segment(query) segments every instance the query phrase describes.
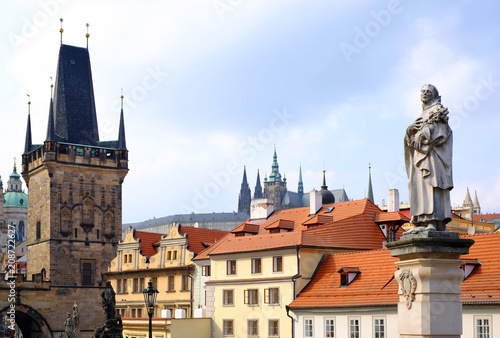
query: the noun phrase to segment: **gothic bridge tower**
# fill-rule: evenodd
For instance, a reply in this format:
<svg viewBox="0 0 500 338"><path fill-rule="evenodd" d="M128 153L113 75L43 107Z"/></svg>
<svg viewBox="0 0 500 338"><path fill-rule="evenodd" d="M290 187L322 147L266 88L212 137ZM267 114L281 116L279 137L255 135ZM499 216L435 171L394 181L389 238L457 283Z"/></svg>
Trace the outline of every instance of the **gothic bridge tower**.
<svg viewBox="0 0 500 338"><path fill-rule="evenodd" d="M31 124L29 114L24 154L22 158L22 175L29 188L28 213L28 278L43 271L52 286L90 287L101 285L101 274L106 271L115 254L117 242L121 240L122 214L122 184L128 171L128 152L126 146L122 103L118 141L100 141L99 137L89 53L88 49L61 44L59 54L54 91L50 101L47 135L43 144L31 144Z"/></svg>

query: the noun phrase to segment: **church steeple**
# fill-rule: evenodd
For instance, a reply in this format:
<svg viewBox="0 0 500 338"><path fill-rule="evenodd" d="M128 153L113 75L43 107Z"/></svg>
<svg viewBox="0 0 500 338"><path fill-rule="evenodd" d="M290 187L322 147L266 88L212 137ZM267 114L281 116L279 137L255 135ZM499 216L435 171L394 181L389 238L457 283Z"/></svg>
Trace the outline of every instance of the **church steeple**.
<svg viewBox="0 0 500 338"><path fill-rule="evenodd" d="M301 199L304 194L304 190L303 186L302 175L301 164L299 167L299 172L298 189L298 193Z"/></svg>
<svg viewBox="0 0 500 338"><path fill-rule="evenodd" d="M258 199L263 198L262 185L261 187L260 176L259 169L257 173L257 177L256 184L254 194L254 199Z"/></svg>
<svg viewBox="0 0 500 338"><path fill-rule="evenodd" d="M371 170L371 165L369 165L369 174L368 191L367 198L373 202L374 202L373 191L372 187Z"/></svg>
<svg viewBox="0 0 500 338"><path fill-rule="evenodd" d="M29 99L28 104L28 113L27 126L25 142L24 154L26 154L30 152L32 144L31 122L30 115L30 105L31 103ZM29 93L28 95L28 99L30 97Z"/></svg>
<svg viewBox="0 0 500 338"><path fill-rule="evenodd" d="M247 180L246 170L246 166L245 165L243 175L243 179L241 184L240 195L239 193L238 212L248 213L246 214L250 215L251 193Z"/></svg>
<svg viewBox="0 0 500 338"><path fill-rule="evenodd" d="M473 204L472 201L469 191L469 190L468 186L467 189L463 204L463 207L472 207Z"/></svg>

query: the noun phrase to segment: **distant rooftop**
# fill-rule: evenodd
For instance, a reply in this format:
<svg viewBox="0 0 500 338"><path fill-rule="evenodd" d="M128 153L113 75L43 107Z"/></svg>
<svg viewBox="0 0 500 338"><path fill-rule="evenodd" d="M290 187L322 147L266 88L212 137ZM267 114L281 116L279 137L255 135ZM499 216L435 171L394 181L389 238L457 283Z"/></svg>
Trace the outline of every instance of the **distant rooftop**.
<svg viewBox="0 0 500 338"><path fill-rule="evenodd" d="M248 219L249 215L245 213L241 212L220 212L218 213L214 212L212 213L202 213L180 214L172 215L163 217L155 218L140 222L134 223L129 223L123 224L122 229L125 229L131 226L136 229L172 223L174 222L182 224L200 222L242 222Z"/></svg>

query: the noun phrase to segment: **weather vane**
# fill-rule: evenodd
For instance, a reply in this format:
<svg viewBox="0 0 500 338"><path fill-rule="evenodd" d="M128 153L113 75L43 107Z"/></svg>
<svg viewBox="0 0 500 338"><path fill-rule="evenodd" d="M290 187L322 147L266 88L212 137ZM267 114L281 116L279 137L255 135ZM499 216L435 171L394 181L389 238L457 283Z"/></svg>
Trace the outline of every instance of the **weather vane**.
<svg viewBox="0 0 500 338"><path fill-rule="evenodd" d="M60 18L61 26L60 30L61 38L61 46L62 44L62 36L64 31L62 27L63 18Z"/></svg>

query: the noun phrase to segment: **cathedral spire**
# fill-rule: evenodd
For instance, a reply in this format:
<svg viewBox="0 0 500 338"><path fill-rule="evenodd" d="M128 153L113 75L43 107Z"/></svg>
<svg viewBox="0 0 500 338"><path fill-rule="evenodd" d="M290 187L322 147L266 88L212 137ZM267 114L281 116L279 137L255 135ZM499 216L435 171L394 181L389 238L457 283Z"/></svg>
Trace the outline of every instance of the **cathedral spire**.
<svg viewBox="0 0 500 338"><path fill-rule="evenodd" d="M262 188L260 180L260 174L258 169L256 184L254 194L254 199L258 199L263 198Z"/></svg>
<svg viewBox="0 0 500 338"><path fill-rule="evenodd" d="M124 120L123 105L123 101L124 97L123 94L123 90L122 88L121 102L121 106L120 123L119 128L118 145L118 149L121 150L126 150L126 144L125 131Z"/></svg>
<svg viewBox="0 0 500 338"><path fill-rule="evenodd" d="M246 170L246 166L244 166L243 178L240 191L238 205L238 212L242 212L247 214L250 215L251 193L247 180Z"/></svg>
<svg viewBox="0 0 500 338"><path fill-rule="evenodd" d="M374 202L373 191L372 187L371 170L371 166L369 163L369 174L368 191L367 198L373 202Z"/></svg>
<svg viewBox="0 0 500 338"><path fill-rule="evenodd" d="M32 144L32 137L31 128L30 109L31 102L30 100L30 96L31 95L27 94L28 98L28 111L27 128L25 141L25 145L24 154L30 153L28 152L30 151Z"/></svg>
<svg viewBox="0 0 500 338"><path fill-rule="evenodd" d="M268 182L282 182L281 175L279 172L279 166L277 161L276 144L274 147L274 153L273 157L272 170L269 176Z"/></svg>

